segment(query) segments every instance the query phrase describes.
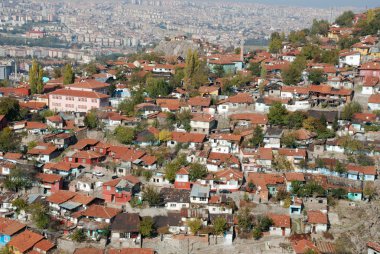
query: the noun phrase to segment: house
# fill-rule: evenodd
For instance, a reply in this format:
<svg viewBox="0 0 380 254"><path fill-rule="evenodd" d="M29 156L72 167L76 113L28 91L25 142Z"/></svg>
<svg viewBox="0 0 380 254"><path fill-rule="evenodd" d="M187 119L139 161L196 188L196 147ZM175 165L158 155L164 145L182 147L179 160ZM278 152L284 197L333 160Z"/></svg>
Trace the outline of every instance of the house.
<svg viewBox="0 0 380 254"><path fill-rule="evenodd" d="M158 145L159 143L158 136L160 131L157 129L153 127L148 127L148 128L138 133L137 134L135 140L134 139L133 143L141 147L144 147Z"/></svg>
<svg viewBox="0 0 380 254"><path fill-rule="evenodd" d="M202 145L206 138L205 134L194 133L180 132L173 132L172 131L170 140L167 141L167 146L171 148L174 148L178 145L187 145L189 149L197 149L201 148Z"/></svg>
<svg viewBox="0 0 380 254"><path fill-rule="evenodd" d="M261 167L266 168L271 168L272 164L273 156L272 148L267 148L261 147L257 149L256 154L256 164Z"/></svg>
<svg viewBox="0 0 380 254"><path fill-rule="evenodd" d="M184 211L180 213L175 212L171 212L166 216L159 215L154 217L153 218L154 225L158 230L163 229L167 230L170 233L178 235L179 234L187 234L188 232L188 227L183 219L183 215L189 211L189 209L184 209Z"/></svg>
<svg viewBox="0 0 380 254"><path fill-rule="evenodd" d="M85 165L93 165L98 163L104 160L105 158L106 157L102 154L97 153L97 152L87 150L85 151L77 151L70 155L67 155L64 159L65 162L70 163L79 163Z"/></svg>
<svg viewBox="0 0 380 254"><path fill-rule="evenodd" d="M358 201L362 200L363 196L363 195L362 191L358 189L348 188L347 194L347 198L352 201Z"/></svg>
<svg viewBox="0 0 380 254"><path fill-rule="evenodd" d="M210 107L211 103L211 98L207 98L198 96L190 98L187 102L188 104L191 112L201 113L202 112L206 109Z"/></svg>
<svg viewBox="0 0 380 254"><path fill-rule="evenodd" d="M0 218L0 244L1 247L4 247L13 237L21 232L26 229L26 225L21 223L16 220L12 220L8 218Z"/></svg>
<svg viewBox="0 0 380 254"><path fill-rule="evenodd" d="M233 214L233 210L231 206L229 204L228 206L228 201L226 195L214 195L210 197L207 207L210 217L210 222L211 220L211 216L221 216L226 217L222 215L231 215Z"/></svg>
<svg viewBox="0 0 380 254"><path fill-rule="evenodd" d="M368 109L371 110L380 110L380 94L372 94L368 99ZM380 63L379 64L380 66Z"/></svg>
<svg viewBox="0 0 380 254"><path fill-rule="evenodd" d="M48 142L49 142L61 149L66 149L76 141L76 138L74 134L70 133L62 132L64 133L55 133L46 135L43 137L43 141L47 143Z"/></svg>
<svg viewBox="0 0 380 254"><path fill-rule="evenodd" d="M267 116L263 114L253 113L237 113L229 116L230 118L231 123L230 127L233 129L252 129L256 127L256 126L260 126L264 131L266 130L266 126L268 122L268 120Z"/></svg>
<svg viewBox="0 0 380 254"><path fill-rule="evenodd" d="M120 249L109 249L108 254L155 254L156 252L151 248L124 248ZM89 253L85 252L87 253L82 253L85 254L93 254L93 253ZM99 253L94 253L96 254L98 254Z"/></svg>
<svg viewBox="0 0 380 254"><path fill-rule="evenodd" d="M307 231L313 233L317 233L326 232L328 229L328 216L327 214L320 211L314 210L310 210L308 211L307 212Z"/></svg>
<svg viewBox="0 0 380 254"><path fill-rule="evenodd" d="M48 126L45 124L40 122L28 121L27 121L25 125L25 127L26 131L30 134L34 134L39 135L43 134L47 132Z"/></svg>
<svg viewBox="0 0 380 254"><path fill-rule="evenodd" d="M85 232L88 237L92 239L99 239L106 229L105 225L112 223L115 217L123 211L120 209L108 207L103 206L94 204L90 206L85 210L80 212L78 215L79 222L78 223L78 228L82 228Z"/></svg>
<svg viewBox="0 0 380 254"><path fill-rule="evenodd" d="M8 243L8 245L13 254L17 254L28 253L33 250L38 249L44 251L48 251L54 247L54 244L47 240L41 235L37 233L35 233L29 230L26 230L21 233L13 237ZM39 252L42 253L44 252Z"/></svg>
<svg viewBox="0 0 380 254"><path fill-rule="evenodd" d="M207 57L207 64L212 72L215 72L216 67L220 65L223 69L224 73L231 73L235 74L238 71L242 70L243 66L243 60L241 55L239 54L215 54Z"/></svg>
<svg viewBox="0 0 380 254"><path fill-rule="evenodd" d="M61 116L57 115L53 115L55 116L46 117L46 124L50 127L56 129L63 129L64 125L64 121Z"/></svg>
<svg viewBox="0 0 380 254"><path fill-rule="evenodd" d="M275 196L280 188L284 188L284 179L283 175L279 174L275 174L271 173L272 174L253 172L249 172L246 178L246 182L249 184L250 183L254 184L256 189L256 195L260 198L261 202L268 202L268 201L271 196Z"/></svg>
<svg viewBox="0 0 380 254"><path fill-rule="evenodd" d="M203 186L198 184L194 184L192 187L190 194L190 203L197 204L207 204L210 197L210 186Z"/></svg>
<svg viewBox="0 0 380 254"><path fill-rule="evenodd" d="M303 201L301 198L298 198L293 196L291 200L291 202L289 208L289 214L292 215L301 215L302 209L304 208Z"/></svg>
<svg viewBox="0 0 380 254"><path fill-rule="evenodd" d="M263 140L265 149L266 148L280 148L281 146L281 138L283 134L284 130L280 128L270 127L272 128L268 128L264 136L264 140Z"/></svg>
<svg viewBox="0 0 380 254"><path fill-rule="evenodd" d="M368 95L372 95L380 92L380 84L379 80L380 80L378 77L366 77L363 82L362 89L361 93L364 94Z"/></svg>
<svg viewBox="0 0 380 254"><path fill-rule="evenodd" d="M179 111L180 107L180 101L177 99L157 99L156 102L156 104L160 107L163 112L175 112Z"/></svg>
<svg viewBox="0 0 380 254"><path fill-rule="evenodd" d="M69 183L69 190L75 192L85 192L89 193L90 192L94 192L96 189L102 185L102 181L96 176L93 173L85 172L81 174L76 178L74 179Z"/></svg>
<svg viewBox="0 0 380 254"><path fill-rule="evenodd" d="M232 153L234 154L239 153L240 148L240 144L243 138L239 135L228 133L216 133L211 135L209 139L211 146L212 152L223 153Z"/></svg>
<svg viewBox="0 0 380 254"><path fill-rule="evenodd" d="M81 211L85 209L89 206L96 203L101 203L102 200L96 198L88 195L69 191L60 190L52 194L45 199L48 203L50 210L53 215L57 215L62 216L71 221L77 223L78 216L77 218L74 213Z"/></svg>
<svg viewBox="0 0 380 254"><path fill-rule="evenodd" d="M350 51L346 52L343 52L339 54L339 66L342 67L347 66L356 67L360 66L361 60L361 56L360 52L354 51Z"/></svg>
<svg viewBox="0 0 380 254"><path fill-rule="evenodd" d="M369 77L375 77L380 78L380 62L378 61L374 61L372 62L368 62L364 64L361 65L359 69L360 71L360 76L364 77L364 79L368 78Z"/></svg>
<svg viewBox="0 0 380 254"><path fill-rule="evenodd" d="M300 99L304 99L309 97L309 87L291 86L282 86L281 89L280 97L283 98Z"/></svg>
<svg viewBox="0 0 380 254"><path fill-rule="evenodd" d="M83 248L79 248L75 249L73 253L76 254L103 254L105 253L104 249L99 249L90 247L87 247Z"/></svg>
<svg viewBox="0 0 380 254"><path fill-rule="evenodd" d="M215 172L221 170L225 168L232 168L239 169L240 167L240 163L239 159L235 156L231 154L210 152L207 158L206 165L207 169L211 172Z"/></svg>
<svg viewBox="0 0 380 254"><path fill-rule="evenodd" d="M47 174L57 174L63 176L64 178L69 177L75 177L79 175L85 167L78 163L69 163L61 161L62 162L57 163L49 162L51 163L46 163L43 167L43 172Z"/></svg>
<svg viewBox="0 0 380 254"><path fill-rule="evenodd" d="M306 149L298 148L294 149L288 148L281 148L278 150L278 154L281 156L283 156L296 167L299 167L303 165L300 165L302 161L306 161L307 157L307 151Z"/></svg>
<svg viewBox="0 0 380 254"><path fill-rule="evenodd" d="M206 134L210 134L211 130L212 130L217 127L216 126L217 123L215 119L212 115L203 113L193 113L192 118L190 122L191 130L191 132L195 133Z"/></svg>
<svg viewBox="0 0 380 254"><path fill-rule="evenodd" d="M254 109L251 107L254 103L254 99L250 94L246 93L238 93L237 95L231 96L224 100L219 102L217 106L217 110L219 114L226 114L230 112L237 111L241 111L245 110Z"/></svg>
<svg viewBox="0 0 380 254"><path fill-rule="evenodd" d="M292 182L297 181L301 183L306 183L305 176L304 178L304 173L290 172L286 172L288 173L284 173L285 179L286 189L289 193L292 189Z"/></svg>
<svg viewBox="0 0 380 254"><path fill-rule="evenodd" d="M290 236L291 230L291 220L289 215L271 214L269 214L268 217L273 221L273 225L269 227L269 233L270 235L285 236Z"/></svg>
<svg viewBox="0 0 380 254"><path fill-rule="evenodd" d="M106 83L98 81L94 79L86 79L84 80L80 80L80 82L76 82L73 84L67 85L66 88L72 90L78 91L97 92L95 93L109 94L109 87L110 85Z"/></svg>
<svg viewBox="0 0 380 254"><path fill-rule="evenodd" d="M348 180L349 179L353 180L370 181L375 181L375 180L377 177L377 170L375 166L364 166L352 164L348 164L346 167Z"/></svg>
<svg viewBox="0 0 380 254"><path fill-rule="evenodd" d="M69 89L59 89L49 93L49 109L58 112L78 112L85 113L93 109L97 109L109 106L109 96L105 94L96 92L89 91L85 91Z"/></svg>
<svg viewBox="0 0 380 254"><path fill-rule="evenodd" d="M305 254L311 252L309 251L313 251L316 253L320 253L318 249L313 242L307 239L303 239L299 240L296 240L291 242L293 249L295 254Z"/></svg>
<svg viewBox="0 0 380 254"><path fill-rule="evenodd" d="M39 143L35 147L27 151L27 156L29 160L33 159L44 163L50 162L53 159L59 156L60 152L58 150L56 146L50 143L41 143L43 142Z"/></svg>
<svg viewBox="0 0 380 254"><path fill-rule="evenodd" d="M110 227L111 235L111 242L114 244L118 244L122 246L134 246L139 243L141 238L140 231L140 216L136 213L121 213L116 215L116 216Z"/></svg>
<svg viewBox="0 0 380 254"><path fill-rule="evenodd" d="M5 176L10 174L13 168L14 169L16 166L16 162L14 162L7 160L0 160L0 175Z"/></svg>
<svg viewBox="0 0 380 254"><path fill-rule="evenodd" d="M51 253L54 248L55 248L55 244L52 242L46 239L44 239L38 242L38 243L34 245L32 253L34 252L44 254Z"/></svg>
<svg viewBox="0 0 380 254"><path fill-rule="evenodd" d="M52 193L53 193L62 189L63 184L63 180L62 176L55 174L50 174L40 173L36 175L37 180L40 182L40 188L44 189L43 190L43 193L49 195Z"/></svg>
<svg viewBox="0 0 380 254"><path fill-rule="evenodd" d="M189 172L189 168L187 167L182 167L181 169L176 172L174 186L177 189L185 189L190 190L192 185L191 181L190 183Z"/></svg>
<svg viewBox="0 0 380 254"><path fill-rule="evenodd" d="M160 196L161 196L166 209L172 211L179 211L184 208L189 208L190 206L190 189L180 189L166 188L162 188L160 192Z"/></svg>
<svg viewBox="0 0 380 254"><path fill-rule="evenodd" d="M238 191L243 183L244 177L242 172L236 169L229 169L225 170L222 170L215 173L215 177L214 184L216 184L219 191L224 190L228 190L234 192L234 191Z"/></svg>
<svg viewBox="0 0 380 254"><path fill-rule="evenodd" d="M203 97L208 96L218 96L220 93L220 87L215 85L211 86L202 86L198 89L199 95Z"/></svg>
<svg viewBox="0 0 380 254"><path fill-rule="evenodd" d="M122 204L129 202L134 195L139 192L141 187L141 183L139 179L131 175L128 175L123 177L119 178L103 183L103 197L106 202Z"/></svg>
<svg viewBox="0 0 380 254"><path fill-rule="evenodd" d="M380 254L380 243L374 242L368 242L367 245L367 253L370 254Z"/></svg>

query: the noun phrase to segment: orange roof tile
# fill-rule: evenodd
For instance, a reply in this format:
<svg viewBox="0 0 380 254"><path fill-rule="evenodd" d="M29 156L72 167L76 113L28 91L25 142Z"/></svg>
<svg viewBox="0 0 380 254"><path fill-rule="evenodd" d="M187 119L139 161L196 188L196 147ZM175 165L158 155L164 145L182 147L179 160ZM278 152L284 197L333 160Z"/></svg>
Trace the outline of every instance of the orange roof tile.
<svg viewBox="0 0 380 254"><path fill-rule="evenodd" d="M86 209L86 210L82 212L82 215L90 217L99 218L110 219L114 217L118 214L122 212L122 210L120 209L102 206L100 205L91 205L91 206Z"/></svg>
<svg viewBox="0 0 380 254"><path fill-rule="evenodd" d="M211 104L211 98L206 98L198 96L196 97L191 98L188 100L188 104L191 106L196 106L209 107Z"/></svg>
<svg viewBox="0 0 380 254"><path fill-rule="evenodd" d="M268 217L272 220L275 227L280 227L289 228L291 227L291 223L290 216L288 215L273 214L269 214Z"/></svg>
<svg viewBox="0 0 380 254"><path fill-rule="evenodd" d="M377 175L377 170L375 166L364 166L352 164L348 164L346 167L347 171L351 171L356 172L367 175Z"/></svg>
<svg viewBox="0 0 380 254"><path fill-rule="evenodd" d="M268 122L268 120L267 115L254 113L237 113L239 114L234 114L230 115L230 118L233 120L242 120L251 121L252 124L267 124Z"/></svg>
<svg viewBox="0 0 380 254"><path fill-rule="evenodd" d="M62 180L62 176L55 174L50 174L38 173L36 177L43 182L49 183L53 183L58 182Z"/></svg>
<svg viewBox="0 0 380 254"><path fill-rule="evenodd" d="M55 247L55 244L48 240L46 239L44 239L40 241L34 246L34 248L39 250L42 251L47 252Z"/></svg>
<svg viewBox="0 0 380 254"><path fill-rule="evenodd" d="M374 94L370 96L368 100L368 103L379 104L380 102L380 94Z"/></svg>
<svg viewBox="0 0 380 254"><path fill-rule="evenodd" d="M278 151L279 155L287 156L291 156L293 157L295 156L306 157L307 153L306 149L296 148L297 149L287 148L280 148Z"/></svg>
<svg viewBox="0 0 380 254"><path fill-rule="evenodd" d="M104 254L104 250L102 249L93 248L89 247L85 247L87 248L81 248L75 249L74 254Z"/></svg>
<svg viewBox="0 0 380 254"><path fill-rule="evenodd" d="M78 97L88 98L99 99L109 98L109 96L105 94L89 91L84 91L68 89L59 89L49 93L49 99L50 97L50 96L55 95L67 96Z"/></svg>
<svg viewBox="0 0 380 254"><path fill-rule="evenodd" d="M153 254L155 253L153 249L149 248L125 248L121 249L110 249L108 252L108 254Z"/></svg>
<svg viewBox="0 0 380 254"><path fill-rule="evenodd" d="M12 220L7 218L0 218L0 233L11 236L15 234L26 227L26 225L21 223L16 220Z"/></svg>
<svg viewBox="0 0 380 254"><path fill-rule="evenodd" d="M181 132L172 132L172 136L171 139L177 142L182 143L188 143L192 142L197 143L203 143L206 137L206 135L204 134L193 133Z"/></svg>
<svg viewBox="0 0 380 254"><path fill-rule="evenodd" d="M237 142L241 141L242 137L239 135L228 133L218 133L220 134L214 133L216 134L211 134L210 139L224 140L233 141L239 141Z"/></svg>
<svg viewBox="0 0 380 254"><path fill-rule="evenodd" d="M34 245L40 241L44 238L42 235L35 233L29 230L25 230L25 231L13 237L8 244L10 246L22 253L32 249Z"/></svg>
<svg viewBox="0 0 380 254"><path fill-rule="evenodd" d="M313 224L328 224L328 218L327 214L324 213L320 211L314 210L309 210L308 212L307 210L308 223Z"/></svg>

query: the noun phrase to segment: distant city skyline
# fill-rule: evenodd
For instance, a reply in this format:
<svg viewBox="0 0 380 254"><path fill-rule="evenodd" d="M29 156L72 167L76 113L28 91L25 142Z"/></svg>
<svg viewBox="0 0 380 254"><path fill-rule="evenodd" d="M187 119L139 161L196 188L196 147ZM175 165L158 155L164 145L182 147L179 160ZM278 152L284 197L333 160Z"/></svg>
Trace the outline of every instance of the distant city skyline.
<svg viewBox="0 0 380 254"><path fill-rule="evenodd" d="M291 5L295 6L312 7L318 8L345 7L353 7L361 9L369 8L380 7L380 0L320 0L316 1L300 0L239 0L243 2L256 3L264 4L279 5L287 5L287 6Z"/></svg>

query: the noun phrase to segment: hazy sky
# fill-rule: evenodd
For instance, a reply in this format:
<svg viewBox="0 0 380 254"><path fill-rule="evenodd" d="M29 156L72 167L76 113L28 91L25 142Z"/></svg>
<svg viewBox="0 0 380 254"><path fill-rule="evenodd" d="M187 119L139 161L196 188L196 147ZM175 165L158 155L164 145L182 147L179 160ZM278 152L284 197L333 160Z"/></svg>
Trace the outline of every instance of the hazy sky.
<svg viewBox="0 0 380 254"><path fill-rule="evenodd" d="M301 6L310 7L329 8L332 7L356 7L361 9L365 9L366 7L371 8L376 7L380 7L380 0L242 0L240 1L259 3L266 4L289 5Z"/></svg>

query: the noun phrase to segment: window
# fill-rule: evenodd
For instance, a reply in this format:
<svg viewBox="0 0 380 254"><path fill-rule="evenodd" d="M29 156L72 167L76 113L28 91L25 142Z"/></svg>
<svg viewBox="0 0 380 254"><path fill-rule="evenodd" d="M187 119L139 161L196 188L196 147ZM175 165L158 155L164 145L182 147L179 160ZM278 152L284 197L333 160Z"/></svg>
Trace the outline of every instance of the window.
<svg viewBox="0 0 380 254"><path fill-rule="evenodd" d="M170 207L176 207L176 204L170 204Z"/></svg>
<svg viewBox="0 0 380 254"><path fill-rule="evenodd" d="M109 192L111 190L111 186L107 186L106 188Z"/></svg>
<svg viewBox="0 0 380 254"><path fill-rule="evenodd" d="M91 102L93 103L97 103L97 99L92 99Z"/></svg>
<svg viewBox="0 0 380 254"><path fill-rule="evenodd" d="M199 200L201 201L205 201L208 200L204 197L200 197Z"/></svg>
<svg viewBox="0 0 380 254"><path fill-rule="evenodd" d="M192 197L192 200L195 201L196 199L196 197Z"/></svg>
<svg viewBox="0 0 380 254"><path fill-rule="evenodd" d="M82 163L86 163L86 159L82 159Z"/></svg>

